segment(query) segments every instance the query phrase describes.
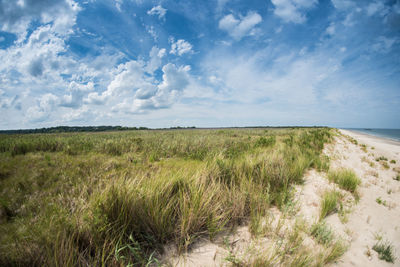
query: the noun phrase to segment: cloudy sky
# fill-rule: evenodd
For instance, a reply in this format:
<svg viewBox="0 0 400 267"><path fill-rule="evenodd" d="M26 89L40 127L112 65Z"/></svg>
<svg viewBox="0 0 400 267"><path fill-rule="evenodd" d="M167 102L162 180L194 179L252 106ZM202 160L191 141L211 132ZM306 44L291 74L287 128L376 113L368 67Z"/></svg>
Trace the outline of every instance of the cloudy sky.
<svg viewBox="0 0 400 267"><path fill-rule="evenodd" d="M400 1L324 0L132 0L0 0L0 129L33 128L63 125L115 125L157 127L188 126L206 127L264 125L325 125L337 127L367 127L400 128Z"/></svg>

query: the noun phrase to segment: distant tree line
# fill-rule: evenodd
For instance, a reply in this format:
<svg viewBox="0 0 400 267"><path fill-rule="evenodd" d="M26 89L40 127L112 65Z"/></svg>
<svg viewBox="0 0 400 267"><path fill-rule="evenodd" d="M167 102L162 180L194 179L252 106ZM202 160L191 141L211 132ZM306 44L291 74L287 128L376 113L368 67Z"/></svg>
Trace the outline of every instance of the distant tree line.
<svg viewBox="0 0 400 267"><path fill-rule="evenodd" d="M139 130L145 130L149 128L145 127L133 127L113 126L59 126L55 127L44 128L30 129L7 130L1 130L0 133L9 134L17 134L40 133L52 133L73 132L95 132L112 131L116 131Z"/></svg>
<svg viewBox="0 0 400 267"><path fill-rule="evenodd" d="M116 131L120 131L143 130L150 130L150 128L144 127L136 127L114 126L59 126L55 127L30 129L5 130L0 130L0 134L19 134L42 133L52 133L75 132L93 132ZM205 129L221 129L244 128L287 128L291 129L300 128L328 128L325 126L246 126L244 127L222 127L202 128ZM165 130L172 129L170 130L181 129L196 129L195 126L184 127L180 126L175 126L177 127L163 128L152 129L155 130Z"/></svg>

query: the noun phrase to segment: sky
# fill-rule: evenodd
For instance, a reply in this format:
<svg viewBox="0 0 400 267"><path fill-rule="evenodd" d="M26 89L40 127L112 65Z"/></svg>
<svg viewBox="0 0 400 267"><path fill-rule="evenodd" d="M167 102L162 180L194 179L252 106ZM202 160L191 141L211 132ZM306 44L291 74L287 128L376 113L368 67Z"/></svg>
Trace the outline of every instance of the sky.
<svg viewBox="0 0 400 267"><path fill-rule="evenodd" d="M317 125L343 127L400 128L400 0L209 0L0 0L0 129L19 129L49 127L63 125L78 126L101 125L143 126L153 128L182 126L213 127L248 126Z"/></svg>

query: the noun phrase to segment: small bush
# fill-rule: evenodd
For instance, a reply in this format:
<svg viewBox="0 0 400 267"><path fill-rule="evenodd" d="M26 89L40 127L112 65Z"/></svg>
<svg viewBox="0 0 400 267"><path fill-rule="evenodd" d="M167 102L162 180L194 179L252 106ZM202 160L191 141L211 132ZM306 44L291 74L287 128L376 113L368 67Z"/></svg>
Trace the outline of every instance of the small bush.
<svg viewBox="0 0 400 267"><path fill-rule="evenodd" d="M394 255L393 254L393 245L387 242L385 243L381 241L379 241L373 246L373 250L375 250L378 254L379 259L384 260L391 263L394 263L395 259Z"/></svg>
<svg viewBox="0 0 400 267"><path fill-rule="evenodd" d="M393 180L400 181L400 175L399 174L394 178L392 179L395 179Z"/></svg>
<svg viewBox="0 0 400 267"><path fill-rule="evenodd" d="M337 207L339 202L340 197L340 193L334 190L330 191L326 191L322 197L321 207L320 212L320 220L333 213L338 211Z"/></svg>
<svg viewBox="0 0 400 267"><path fill-rule="evenodd" d="M396 162L396 160L391 160L390 162L391 164L395 164Z"/></svg>
<svg viewBox="0 0 400 267"><path fill-rule="evenodd" d="M361 181L352 170L346 169L339 169L341 170L332 171L328 173L328 179L332 182L334 182L339 185L340 188L348 191L354 194L357 188L357 187L361 182Z"/></svg>
<svg viewBox="0 0 400 267"><path fill-rule="evenodd" d="M324 222L320 222L312 225L311 230L311 235L315 237L317 242L324 245L329 245L332 241L334 236L332 231Z"/></svg>

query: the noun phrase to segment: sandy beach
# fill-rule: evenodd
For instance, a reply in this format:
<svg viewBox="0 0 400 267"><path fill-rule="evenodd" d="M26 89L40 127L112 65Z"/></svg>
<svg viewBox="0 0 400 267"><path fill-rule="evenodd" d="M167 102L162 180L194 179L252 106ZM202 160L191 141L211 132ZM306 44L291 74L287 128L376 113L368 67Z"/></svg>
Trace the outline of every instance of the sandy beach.
<svg viewBox="0 0 400 267"><path fill-rule="evenodd" d="M335 262L328 265L333 266L400 266L400 182L394 179L400 172L400 142L346 130L338 130L338 134L332 143L327 145L324 150L324 154L330 158L330 170L346 168L353 170L362 181L357 190L359 199L355 200L354 196L348 192L340 189L336 184L330 182L327 178L327 173L311 170L306 173L304 179L304 184L296 187L295 199L296 207L296 213L291 219L275 208L271 209L271 230L282 224L284 229L291 229L297 220L303 220L309 225L315 224L318 220L323 192L330 190L338 190L344 197L343 205L345 212L341 216L337 213L329 215L325 220L337 236L346 242L348 250ZM165 261L174 266L231 266L226 260L233 255L241 259L250 258L254 256L250 251L260 251L257 253L266 253L266 247L274 246L274 239L269 235L259 238L252 238L247 227L243 226L237 229L236 233L222 236L213 241L205 240L199 243L189 252L178 257L169 255ZM395 262L389 263L380 259L377 252L373 250L373 245L379 242L392 245ZM318 246L309 238L309 248L318 252ZM285 230L279 229L275 232L284 237ZM383 157L388 160L376 161L378 157ZM227 239L231 247L226 246Z"/></svg>
<svg viewBox="0 0 400 267"><path fill-rule="evenodd" d="M350 246L348 250L338 263L337 266L400 266L399 255L400 257L400 182L394 179L400 170L400 142L368 135L357 132L345 130L340 130L342 134L349 136L357 140L358 145L346 141L346 140L338 138L332 152L337 158L332 163L332 167L343 167L352 168L358 175L362 179L362 183L359 189L360 197L359 201L354 207L348 218L348 222L343 225L338 224L335 220L331 219L332 224L337 230L343 229L351 239ZM379 260L376 252L372 250L372 246L376 243L379 238L391 243L394 247L394 254L397 259L394 264ZM387 158L387 161L375 161L380 157ZM381 199L384 204L379 204L377 199ZM366 145L364 150L362 145Z"/></svg>

